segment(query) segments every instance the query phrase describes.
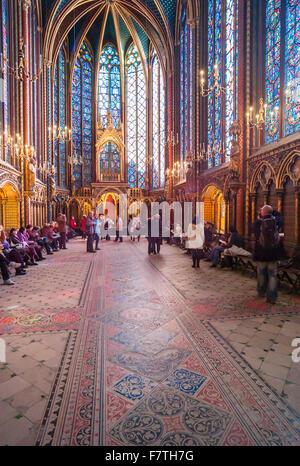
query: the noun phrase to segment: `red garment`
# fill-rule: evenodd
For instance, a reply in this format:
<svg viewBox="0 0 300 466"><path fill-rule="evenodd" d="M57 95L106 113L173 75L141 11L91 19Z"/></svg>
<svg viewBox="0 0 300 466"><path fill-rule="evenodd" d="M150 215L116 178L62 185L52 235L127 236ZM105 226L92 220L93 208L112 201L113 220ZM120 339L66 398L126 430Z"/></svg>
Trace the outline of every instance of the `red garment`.
<svg viewBox="0 0 300 466"><path fill-rule="evenodd" d="M71 219L71 220L70 224L71 228L75 230L77 227L75 220Z"/></svg>
<svg viewBox="0 0 300 466"><path fill-rule="evenodd" d="M83 218L81 222L81 231L84 232L85 230L86 218Z"/></svg>

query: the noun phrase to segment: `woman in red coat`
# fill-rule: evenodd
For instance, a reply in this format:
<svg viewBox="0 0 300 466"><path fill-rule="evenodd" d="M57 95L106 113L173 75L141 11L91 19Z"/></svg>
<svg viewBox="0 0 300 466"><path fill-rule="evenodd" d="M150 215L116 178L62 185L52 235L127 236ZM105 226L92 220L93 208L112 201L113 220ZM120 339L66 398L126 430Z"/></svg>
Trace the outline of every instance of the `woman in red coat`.
<svg viewBox="0 0 300 466"><path fill-rule="evenodd" d="M80 228L82 236L82 239L85 239L86 238L85 229L86 220L86 216L83 216L82 220L81 221L81 228Z"/></svg>

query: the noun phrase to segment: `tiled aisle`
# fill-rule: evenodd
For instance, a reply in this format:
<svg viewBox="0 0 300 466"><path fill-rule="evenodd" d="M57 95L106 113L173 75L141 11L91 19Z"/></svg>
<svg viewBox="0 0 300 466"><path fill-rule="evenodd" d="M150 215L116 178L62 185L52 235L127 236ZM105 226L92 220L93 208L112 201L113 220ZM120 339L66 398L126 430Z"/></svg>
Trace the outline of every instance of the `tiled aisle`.
<svg viewBox="0 0 300 466"><path fill-rule="evenodd" d="M94 255L86 255L84 242L76 239L68 246L69 250L55 255L24 277L17 277L17 285L11 289L0 287L0 333L7 343L7 364L0 366L0 444L83 445L241 445L300 444L300 364L292 363L290 341L300 335L300 299L282 294L278 306L268 306L256 297L254 280L235 272L212 269L202 262L200 270L192 269L190 259L176 248L164 245L160 256L148 258L146 244L102 242L101 251Z"/></svg>

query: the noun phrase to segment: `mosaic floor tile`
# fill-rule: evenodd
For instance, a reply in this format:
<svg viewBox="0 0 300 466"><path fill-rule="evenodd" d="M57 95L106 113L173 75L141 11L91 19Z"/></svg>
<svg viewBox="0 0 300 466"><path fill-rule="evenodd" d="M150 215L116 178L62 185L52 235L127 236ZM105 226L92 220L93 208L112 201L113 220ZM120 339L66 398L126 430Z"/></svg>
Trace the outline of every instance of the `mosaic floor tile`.
<svg viewBox="0 0 300 466"><path fill-rule="evenodd" d="M184 443L194 442L199 445L217 445L231 421L231 416L227 413L215 408L212 408L208 405L202 404L198 401L173 389L164 388L156 390L136 407L128 413L124 420L120 421L110 432L113 437L127 445L161 445L167 442L174 441L175 435L180 435L179 433L169 433L165 436L165 423L167 418L179 414L186 429L185 433L181 433L181 442Z"/></svg>
<svg viewBox="0 0 300 466"><path fill-rule="evenodd" d="M59 268L58 281L55 286L47 284L47 274L38 272L39 280L36 285L37 271L15 279L14 295L4 287L0 287L0 307L4 308L0 318L0 331L12 349L12 368L20 366L29 373L27 383L36 382L38 390L44 393L45 383L32 371L37 363L47 384L54 382L44 418L38 421L41 411L40 402L32 413L31 406L28 411L36 427L24 441L31 444L60 446L145 445L187 446L200 445L300 445L300 409L297 385L284 382L282 396L274 390L274 377L256 373L246 350L248 344L234 341L236 333L242 339L258 326L260 331L255 343L264 342L274 365L276 354L282 354L277 362L288 361L291 335L299 324L300 300L288 295L281 297L277 306L257 305L255 281L230 271L213 270L201 263L204 274L191 270L190 259L179 250L163 245L161 258L147 257L147 241L135 245L126 240L122 246L103 241L99 254L86 255L86 242L78 240L71 243L67 251L51 258L38 270L49 271ZM30 347L41 354L43 361L30 361L35 355L18 358L18 353ZM294 383L299 380L300 364L292 364L287 375ZM13 383L12 370L5 368L0 371L0 383ZM62 357L56 361L48 357L43 345L49 346L49 355L58 350ZM16 424L2 421L4 434ZM68 343L61 346L61 333L68 331ZM36 294L31 307L27 292L29 288ZM271 326L276 327L276 341L270 341ZM24 401L21 393L13 402ZM248 351L253 361L256 351ZM29 397L25 388L23 397ZM62 285L56 294L58 283Z"/></svg>
<svg viewBox="0 0 300 466"><path fill-rule="evenodd" d="M168 348L151 357L149 355L145 355L128 351L120 353L110 358L111 362L118 364L127 369L150 378L157 381L161 381L165 379L173 369L179 365L190 353L178 348Z"/></svg>
<svg viewBox="0 0 300 466"><path fill-rule="evenodd" d="M117 383L113 388L115 392L131 400L139 400L143 398L146 393L153 389L157 385L153 381L136 375L129 375L124 378Z"/></svg>
<svg viewBox="0 0 300 466"><path fill-rule="evenodd" d="M197 391L205 381L206 377L203 376L185 369L178 369L166 379L166 384L174 388L178 389L184 393L191 395L195 394Z"/></svg>

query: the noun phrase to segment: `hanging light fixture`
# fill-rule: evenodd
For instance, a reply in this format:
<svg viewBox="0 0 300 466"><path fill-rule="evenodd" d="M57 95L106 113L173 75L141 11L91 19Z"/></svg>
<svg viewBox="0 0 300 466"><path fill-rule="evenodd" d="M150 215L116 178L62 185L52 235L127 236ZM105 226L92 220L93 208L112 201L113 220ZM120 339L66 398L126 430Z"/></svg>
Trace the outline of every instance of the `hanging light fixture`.
<svg viewBox="0 0 300 466"><path fill-rule="evenodd" d="M213 84L211 87L205 88L205 85L204 70L200 70L200 93L202 97L206 97L211 94L214 94L215 96L219 96L223 93L224 94L226 94L226 87L221 86L219 82L219 72L218 65L216 62L213 68Z"/></svg>

